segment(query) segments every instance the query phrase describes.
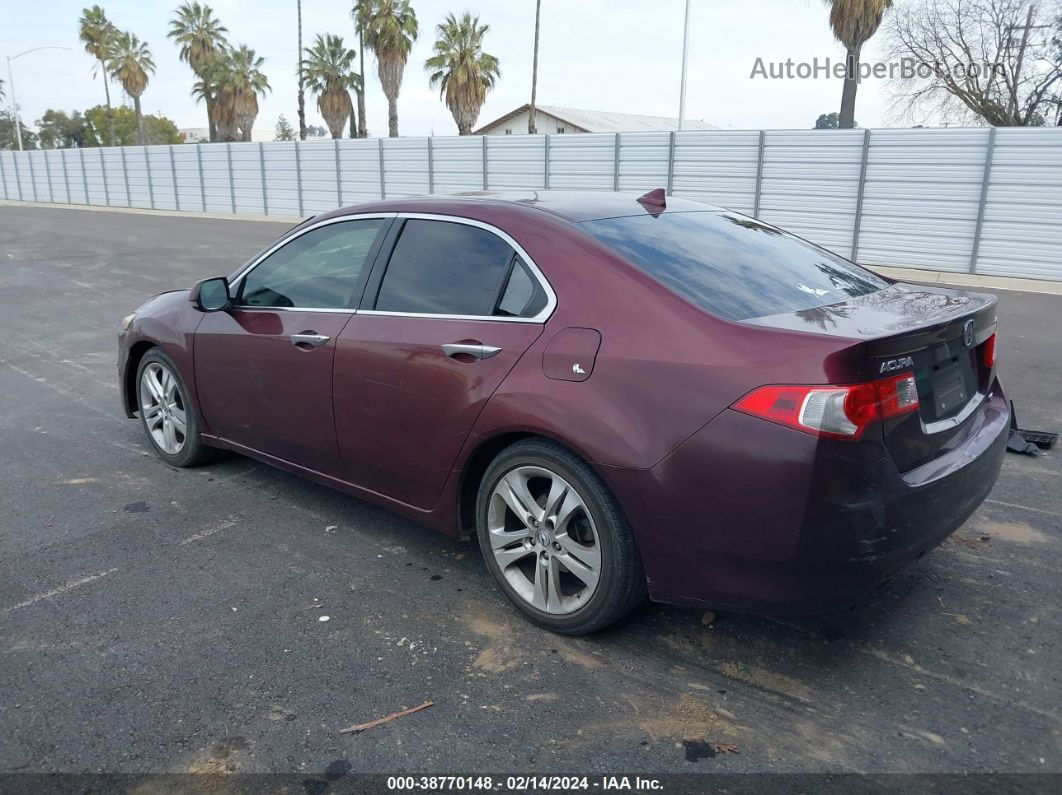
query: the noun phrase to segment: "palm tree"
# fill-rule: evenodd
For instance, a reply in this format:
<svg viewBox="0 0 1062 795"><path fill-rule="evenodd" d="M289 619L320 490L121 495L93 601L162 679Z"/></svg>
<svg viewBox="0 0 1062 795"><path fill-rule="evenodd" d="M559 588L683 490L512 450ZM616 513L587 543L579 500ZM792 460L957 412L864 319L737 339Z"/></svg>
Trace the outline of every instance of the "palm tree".
<svg viewBox="0 0 1062 795"><path fill-rule="evenodd" d="M221 52L217 58L204 66L202 77L193 86L193 95L198 99L204 99L208 96L214 97L210 121L216 127L218 141L250 141L254 122L259 112L257 96L270 90L268 79L262 71L265 59L256 55L255 51L245 44L235 48L229 48Z"/></svg>
<svg viewBox="0 0 1062 795"><path fill-rule="evenodd" d="M839 128L850 129L854 127L854 111L858 82L858 63L862 46L877 30L885 13L892 5L892 0L825 0L830 7L830 22L835 38L844 45L847 51L847 71L843 86L839 120Z"/></svg>
<svg viewBox="0 0 1062 795"><path fill-rule="evenodd" d="M235 140L237 133L235 127L232 96L228 80L227 51L203 67L203 74L193 85L192 94L196 99L206 101L210 97L209 114L209 122L216 141L228 141Z"/></svg>
<svg viewBox="0 0 1062 795"><path fill-rule="evenodd" d="M108 145L114 145L116 138L113 112L110 99L107 63L111 54L111 46L116 33L114 26L107 18L103 9L98 4L90 8L84 8L82 16L79 21L79 38L85 45L85 51L98 60L97 68L102 73L105 90L109 134Z"/></svg>
<svg viewBox="0 0 1062 795"><path fill-rule="evenodd" d="M202 79L209 64L213 62L227 49L228 45L225 35L228 31L219 21L210 7L199 3L186 1L175 10L176 17L170 21L170 32L166 35L180 45L180 59L186 62L198 78ZM208 117L209 141L217 141L217 131L213 119L214 96L208 93L204 95Z"/></svg>
<svg viewBox="0 0 1062 795"><path fill-rule="evenodd" d="M364 42L364 33L367 22L369 11L372 5L371 0L355 0L351 13L358 36L359 48L359 70L358 74L360 86L357 92L357 111L358 137L365 139L368 135L365 107L364 80L365 49Z"/></svg>
<svg viewBox="0 0 1062 795"><path fill-rule="evenodd" d="M297 5L298 52L299 58L297 67L298 71L297 111L299 122L299 128L300 140L306 140L307 134L305 115L304 77L302 55L303 51L302 40L302 25L301 0L298 0Z"/></svg>
<svg viewBox="0 0 1062 795"><path fill-rule="evenodd" d="M487 94L494 86L500 72L498 58L482 51L482 41L490 25L479 25L479 19L466 12L459 21L451 12L437 28L438 38L434 45L435 55L425 61L425 69L434 70L430 78L430 86L440 88L440 98L444 99L456 122L460 135L469 135L478 117Z"/></svg>
<svg viewBox="0 0 1062 795"><path fill-rule="evenodd" d="M531 100L529 109L528 124L528 130L529 134L537 134L536 117L536 103L537 87L539 40L540 16L541 0L536 0L535 29L533 55L533 69L531 93Z"/></svg>
<svg viewBox="0 0 1062 795"><path fill-rule="evenodd" d="M341 138L346 121L353 111L353 105L349 92L359 85L358 75L353 72L353 63L356 57L356 52L345 47L342 37L334 35L324 35L318 34L313 47L304 49L306 56L302 66L306 82L310 89L318 95L317 106L325 120L334 139Z"/></svg>
<svg viewBox="0 0 1062 795"><path fill-rule="evenodd" d="M155 72L155 66L147 45L130 32L117 33L113 43L111 55L107 65L113 77L119 81L128 95L133 97L136 122L136 140L138 145L144 145L140 97L148 84L148 75Z"/></svg>
<svg viewBox="0 0 1062 795"><path fill-rule="evenodd" d="M367 11L364 29L365 43L376 55L380 82L388 101L389 111L388 124L390 137L398 137L398 121L397 100L401 85L404 68L413 43L417 39L418 25L415 13L408 0L370 0L371 6Z"/></svg>
<svg viewBox="0 0 1062 795"><path fill-rule="evenodd" d="M231 102L231 124L242 141L251 141L253 124L259 112L258 96L270 90L268 79L262 71L265 59L256 55L254 50L245 45L239 47L228 52L223 62L224 68L222 91L227 101Z"/></svg>

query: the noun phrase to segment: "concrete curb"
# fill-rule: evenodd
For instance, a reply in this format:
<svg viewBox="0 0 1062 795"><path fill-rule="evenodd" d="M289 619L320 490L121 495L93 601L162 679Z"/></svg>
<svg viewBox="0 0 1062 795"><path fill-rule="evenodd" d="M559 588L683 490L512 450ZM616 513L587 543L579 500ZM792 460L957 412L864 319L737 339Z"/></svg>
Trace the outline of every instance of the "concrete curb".
<svg viewBox="0 0 1062 795"><path fill-rule="evenodd" d="M0 200L0 206L11 206L103 212L113 212L154 216L163 216L238 221L262 222L288 224L298 223L305 219L298 216L276 215L213 213L186 211L180 211L122 207L34 202L24 202L9 200Z"/></svg>
<svg viewBox="0 0 1062 795"><path fill-rule="evenodd" d="M1062 295L1062 281L1054 281L987 275L960 273L864 264L868 268L891 278L906 281L997 290L1009 290L1043 294ZM13 206L138 214L143 215L288 224L298 223L305 219L296 216L276 215L244 215L115 207L104 207L93 205L76 205L0 200L0 206Z"/></svg>
<svg viewBox="0 0 1062 795"><path fill-rule="evenodd" d="M995 290L1010 290L1035 293L1062 295L1062 281L1039 280L1022 278L925 270L912 268L901 268L871 265L863 266L890 278L906 281L954 286L981 288Z"/></svg>

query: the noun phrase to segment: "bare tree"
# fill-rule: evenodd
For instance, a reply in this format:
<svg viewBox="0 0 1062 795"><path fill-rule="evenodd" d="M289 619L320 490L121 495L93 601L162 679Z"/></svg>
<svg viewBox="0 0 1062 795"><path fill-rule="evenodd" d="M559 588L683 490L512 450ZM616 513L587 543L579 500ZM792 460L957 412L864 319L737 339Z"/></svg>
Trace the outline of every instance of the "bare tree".
<svg viewBox="0 0 1062 795"><path fill-rule="evenodd" d="M1058 8L1058 16L1057 16L1054 23L1054 34L1052 40L1052 45L1056 58L1062 62L1062 8ZM1056 126L1062 127L1062 85L1055 92L1056 118L1055 122Z"/></svg>
<svg viewBox="0 0 1062 795"><path fill-rule="evenodd" d="M895 111L903 117L924 121L933 115L970 122L977 121L993 126L1037 126L1046 124L1059 102L1059 91L1062 86L1062 49L1051 42L1059 9L1059 0L918 0L897 6L888 21L889 54L900 66L893 82Z"/></svg>

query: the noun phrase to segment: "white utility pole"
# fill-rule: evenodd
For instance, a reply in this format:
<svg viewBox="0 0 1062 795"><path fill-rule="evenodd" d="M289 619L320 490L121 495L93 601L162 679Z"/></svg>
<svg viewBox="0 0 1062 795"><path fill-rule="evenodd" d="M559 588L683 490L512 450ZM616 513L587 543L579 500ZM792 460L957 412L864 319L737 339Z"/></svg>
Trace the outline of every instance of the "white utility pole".
<svg viewBox="0 0 1062 795"><path fill-rule="evenodd" d="M43 46L30 49L22 52L14 56L7 56L7 62L12 104L12 110L15 122L18 147L19 151L23 151L23 143L21 133L21 128L19 114L19 110L15 95L15 88L11 63L14 60L32 52L45 49L56 49L69 50L72 48L59 46Z"/></svg>
<svg viewBox="0 0 1062 795"><path fill-rule="evenodd" d="M684 124L687 68L689 31L690 7L691 0L686 0L685 7L685 14L683 40L679 107L678 130L682 131Z"/></svg>
<svg viewBox="0 0 1062 795"><path fill-rule="evenodd" d="M17 142L19 151L23 150L20 121L19 120L18 106L15 93L15 87L11 64L12 58L8 55L7 60L12 107L12 114L14 118L16 128Z"/></svg>

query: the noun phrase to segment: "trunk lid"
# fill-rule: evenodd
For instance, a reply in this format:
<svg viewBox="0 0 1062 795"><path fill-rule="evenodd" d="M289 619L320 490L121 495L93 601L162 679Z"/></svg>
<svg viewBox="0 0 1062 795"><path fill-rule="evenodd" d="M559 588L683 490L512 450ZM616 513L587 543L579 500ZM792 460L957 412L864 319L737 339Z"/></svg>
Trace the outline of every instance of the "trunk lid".
<svg viewBox="0 0 1062 795"><path fill-rule="evenodd" d="M989 295L942 288L894 284L888 288L839 303L743 321L750 324L843 337L857 341L858 355L850 357L858 371L851 372L852 381L869 381L913 372L919 397L919 410L884 420L882 427L886 446L900 473L909 471L960 445L975 428L994 374L985 361L984 346L996 329L996 297Z"/></svg>

